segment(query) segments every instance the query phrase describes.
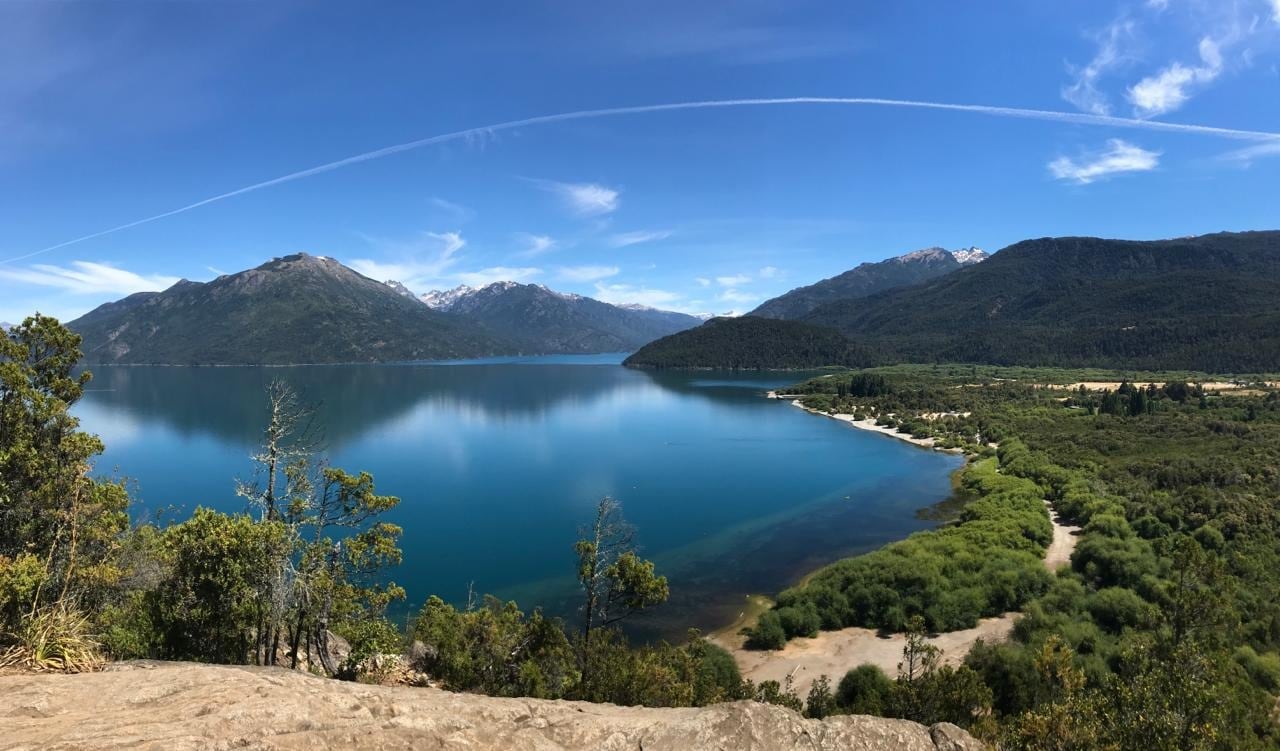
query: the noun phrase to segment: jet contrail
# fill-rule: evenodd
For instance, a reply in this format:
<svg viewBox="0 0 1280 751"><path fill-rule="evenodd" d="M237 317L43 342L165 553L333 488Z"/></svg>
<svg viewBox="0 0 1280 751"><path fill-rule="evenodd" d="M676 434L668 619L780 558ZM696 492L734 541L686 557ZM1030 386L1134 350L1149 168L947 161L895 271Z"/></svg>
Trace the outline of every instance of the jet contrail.
<svg viewBox="0 0 1280 751"><path fill-rule="evenodd" d="M787 97L694 101L586 110L538 116L450 132L370 151L222 193L175 209L89 234L11 258L0 260L0 264L8 264L186 212L240 195L364 162L416 149L480 135L530 126L576 120L683 110L736 107L814 104L902 107L967 112L996 116L1050 121L1084 125L1117 127L1202 135L1263 142L1280 141L1280 132L1248 130L1061 111L968 104L858 97Z"/></svg>

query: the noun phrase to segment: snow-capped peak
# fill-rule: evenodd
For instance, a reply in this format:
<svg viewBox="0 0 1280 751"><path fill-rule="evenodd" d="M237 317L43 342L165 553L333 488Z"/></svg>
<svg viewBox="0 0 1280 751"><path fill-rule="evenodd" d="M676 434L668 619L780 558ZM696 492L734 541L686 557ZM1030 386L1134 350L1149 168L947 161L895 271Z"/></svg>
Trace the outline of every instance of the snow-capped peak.
<svg viewBox="0 0 1280 751"><path fill-rule="evenodd" d="M460 300L476 292L476 289L464 284L449 290L433 290L420 295L418 299L429 307L439 310L448 310Z"/></svg>
<svg viewBox="0 0 1280 751"><path fill-rule="evenodd" d="M950 252L954 259L962 265L967 265L977 263L986 260L990 255L983 250L975 246L954 250Z"/></svg>
<svg viewBox="0 0 1280 751"><path fill-rule="evenodd" d="M387 280L383 283L402 296L417 300L418 298L416 295L404 285L400 282L396 280Z"/></svg>

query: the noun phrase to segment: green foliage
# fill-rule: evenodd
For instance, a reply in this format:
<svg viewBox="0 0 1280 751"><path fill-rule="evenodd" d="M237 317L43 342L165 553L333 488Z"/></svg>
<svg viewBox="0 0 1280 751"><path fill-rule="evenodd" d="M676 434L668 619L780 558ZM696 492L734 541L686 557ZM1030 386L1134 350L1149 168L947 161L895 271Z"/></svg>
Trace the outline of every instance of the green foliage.
<svg viewBox="0 0 1280 751"><path fill-rule="evenodd" d="M891 708L894 688L894 683L877 665L864 664L847 672L838 685L836 696L836 703L845 713L856 714L883 715Z"/></svg>
<svg viewBox="0 0 1280 751"><path fill-rule="evenodd" d="M1052 534L1039 485L1031 480L997 472L995 463L987 459L965 469L961 484L980 499L966 505L956 525L919 533L871 553L838 562L815 574L805 586L783 592L778 598L775 618L762 619L748 632L748 644L754 648L780 648L775 630L780 626L786 638L815 635L818 629L857 626L903 631L912 616L921 615L931 630L942 631L971 627L981 618L1013 610L1048 589L1050 579L1040 560ZM1001 452L1001 463L1031 474L1038 466L1036 458L1012 441Z"/></svg>
<svg viewBox="0 0 1280 751"><path fill-rule="evenodd" d="M166 571L158 586L147 594L151 618L159 637L159 655L164 658L226 663L244 663L250 659L250 632L255 620L255 604L259 593L267 584L274 549L281 544L286 530L280 523L258 523L244 515L230 516L199 507L189 520L165 530L162 539L162 561Z"/></svg>
<svg viewBox="0 0 1280 751"><path fill-rule="evenodd" d="M537 611L526 617L514 603L502 603L495 598L486 597L483 606L474 610L459 611L436 597L431 597L418 614L411 631L413 637L427 646L427 655L419 667L455 691L473 691L502 696L532 696L542 698L562 698L577 684L578 673L572 648L559 623L545 618Z"/></svg>
<svg viewBox="0 0 1280 751"><path fill-rule="evenodd" d="M1240 378L1251 390L1220 393L1196 384L1225 380L1194 373L1114 373L961 366L902 366L872 370L890 381L889 393L855 398L839 382L856 374L837 375L790 387L808 404L839 413L862 411L898 425L909 424L980 456L988 442L999 442L997 483L988 482L996 467L978 460L961 480L982 501L1027 482L1062 515L1083 528L1070 565L1024 601L1010 642L975 646L964 661L972 675L947 679L972 690L985 685L1002 734L989 736L1010 748L1261 748L1277 743L1268 692L1276 692L1280 649L1280 518L1274 511L1280 479L1280 393L1265 384L1275 377ZM913 549L901 568L927 573L935 562L926 546ZM1072 384L1083 380L1122 383L1111 393L1083 388L1051 389L1042 384ZM885 704L880 712L925 717L918 698L908 705ZM839 590L855 613L861 600L814 577L802 591L817 587ZM936 585L923 590L938 603L948 591ZM778 607L794 607L803 599L783 593ZM822 599L834 613L840 601L826 593ZM972 523L974 513L965 512L957 528ZM965 508L984 515L977 500ZM1026 542L1043 542L1033 530ZM838 571L859 559L833 565Z"/></svg>

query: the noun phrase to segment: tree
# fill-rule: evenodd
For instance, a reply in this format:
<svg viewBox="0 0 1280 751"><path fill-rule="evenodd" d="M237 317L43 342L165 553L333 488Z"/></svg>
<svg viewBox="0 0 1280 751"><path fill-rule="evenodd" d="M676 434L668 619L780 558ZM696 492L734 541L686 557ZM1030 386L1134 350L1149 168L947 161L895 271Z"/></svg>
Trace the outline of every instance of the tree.
<svg viewBox="0 0 1280 751"><path fill-rule="evenodd" d="M593 631L598 628L608 628L647 608L665 601L670 594L666 577L656 575L653 563L640 558L635 552L633 528L623 519L620 503L607 496L598 503L594 520L574 546L578 558L577 577L584 593L580 658L583 686L589 689L591 676L590 656Z"/></svg>
<svg viewBox="0 0 1280 751"><path fill-rule="evenodd" d="M122 484L90 479L93 458L103 450L99 438L79 430L79 421L70 412L92 376L86 371L75 374L81 338L51 318L37 314L0 336L0 634L14 633L19 620L41 617L75 625L86 623L75 611L94 612L121 574L111 559L121 536L128 528L127 495Z"/></svg>

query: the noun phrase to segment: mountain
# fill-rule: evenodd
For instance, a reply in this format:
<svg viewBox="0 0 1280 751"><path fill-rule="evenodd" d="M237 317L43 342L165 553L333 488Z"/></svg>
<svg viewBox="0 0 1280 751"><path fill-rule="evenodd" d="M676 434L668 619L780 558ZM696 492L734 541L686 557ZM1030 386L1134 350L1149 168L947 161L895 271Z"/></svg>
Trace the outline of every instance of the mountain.
<svg viewBox="0 0 1280 751"><path fill-rule="evenodd" d="M1280 372L1280 231L1217 234L1158 241L1129 241L1082 237L1044 238L1016 243L984 260L916 285L821 305L801 317L800 323L846 336L846 350L827 364L867 365L900 362L965 362L1012 365L1087 366L1146 369L1182 369L1224 373ZM745 317L713 329L703 327L649 344L629 358L627 364L657 367L726 366L746 359L768 367L801 367L805 363L766 336L749 358L739 351L741 342L757 334L758 324Z"/></svg>
<svg viewBox="0 0 1280 751"><path fill-rule="evenodd" d="M884 361L953 361L1013 364L1089 365L1152 369L1189 369L1217 372L1280 371L1280 231L1217 234L1146 242L1077 237L1030 239L1005 248L985 262L928 282L861 300L832 303L815 309L802 319L808 323L835 328Z"/></svg>
<svg viewBox="0 0 1280 751"><path fill-rule="evenodd" d="M222 364L278 364L394 361L474 357L515 352L515 345L473 323L431 309L380 282L369 279L331 259L302 253L276 259L252 269L200 283L183 280L164 291L138 293L101 306L67 325L84 337L85 361L91 363Z"/></svg>
<svg viewBox="0 0 1280 751"><path fill-rule="evenodd" d="M553 291L541 285L508 282L495 283L476 289L464 286L452 290L429 292L420 298L430 307L481 325L513 341L525 352L552 353L588 353L632 351L654 340L698 325L701 321L693 316L637 306L616 306L587 297Z"/></svg>
<svg viewBox="0 0 1280 751"><path fill-rule="evenodd" d="M434 309L443 310L448 310L456 301L477 291L476 289L465 284L449 290L435 290L422 294L419 298L421 302Z"/></svg>
<svg viewBox="0 0 1280 751"><path fill-rule="evenodd" d="M395 280L388 280L383 283L401 296L417 300L417 295L400 282Z"/></svg>
<svg viewBox="0 0 1280 751"><path fill-rule="evenodd" d="M842 300L857 299L889 289L917 284L952 272L962 267L985 260L989 255L975 247L954 251L933 247L878 262L864 263L851 270L808 286L798 288L763 303L748 315L782 319L800 319L821 305Z"/></svg>
<svg viewBox="0 0 1280 751"><path fill-rule="evenodd" d="M625 365L637 367L678 368L786 369L813 368L846 362L850 342L835 330L794 321L745 316L737 318L713 318L700 326L647 344L624 361Z"/></svg>

